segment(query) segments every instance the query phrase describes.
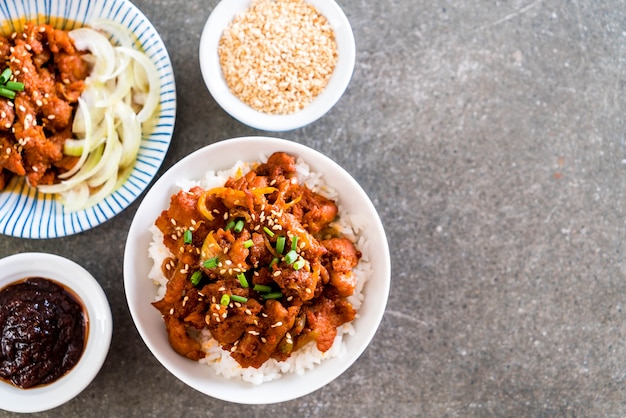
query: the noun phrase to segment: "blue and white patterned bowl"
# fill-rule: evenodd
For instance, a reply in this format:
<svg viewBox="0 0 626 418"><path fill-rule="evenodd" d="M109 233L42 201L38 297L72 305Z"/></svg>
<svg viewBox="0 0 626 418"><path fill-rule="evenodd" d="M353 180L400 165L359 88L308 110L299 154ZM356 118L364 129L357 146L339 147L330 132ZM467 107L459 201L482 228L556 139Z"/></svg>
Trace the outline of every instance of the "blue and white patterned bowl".
<svg viewBox="0 0 626 418"><path fill-rule="evenodd" d="M53 238L75 234L95 227L110 219L124 210L147 188L159 169L169 147L174 128L176 108L176 97L175 82L170 58L161 38L149 20L137 7L127 0L15 0L8 2L0 2L0 27L8 31L19 29L25 21L32 20L42 23L49 23L60 29L70 29L76 26L86 26L92 19L99 18L112 20L130 29L136 37L135 46L142 49L156 65L161 79L161 88L159 112L153 132L143 138L135 166L128 179L121 187L95 206L75 212L66 212L54 196L40 193L21 178L14 178L4 191L0 191L0 233L21 238Z"/></svg>

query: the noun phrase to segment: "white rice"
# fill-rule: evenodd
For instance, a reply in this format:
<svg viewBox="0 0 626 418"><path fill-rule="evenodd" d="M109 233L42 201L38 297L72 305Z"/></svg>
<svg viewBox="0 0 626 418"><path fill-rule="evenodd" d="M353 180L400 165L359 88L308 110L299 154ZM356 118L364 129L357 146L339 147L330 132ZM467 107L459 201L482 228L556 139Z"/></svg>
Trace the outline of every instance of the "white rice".
<svg viewBox="0 0 626 418"><path fill-rule="evenodd" d="M230 379L238 379L255 384L259 384L280 378L282 374L293 373L300 375L313 368L325 359L342 356L346 350L344 338L355 333L352 323L347 323L337 328L337 335L331 348L325 352L319 351L313 341L295 352L285 361L270 359L257 369L251 367L243 368L211 336L210 331L202 330L198 337L206 354L199 362L208 366L215 373ZM363 299L362 289L371 272L370 262L364 240L360 235L366 220L345 214L335 191L324 184L321 174L310 171L307 164L298 158L296 165L299 182L314 191L336 202L339 210L339 216L334 225L345 237L353 241L363 255L357 266L352 270L356 280L355 293L347 299L357 311L357 315ZM167 281L161 270L163 261L172 255L163 243L163 233L153 224L150 229L152 240L148 251L153 263L149 276L158 288L155 300L161 300L165 293ZM247 173L253 168L253 163L238 161L232 168L222 171L208 171L202 179L196 181L190 180L181 180L176 185L183 190L188 190L196 185L206 189L223 186L229 177Z"/></svg>

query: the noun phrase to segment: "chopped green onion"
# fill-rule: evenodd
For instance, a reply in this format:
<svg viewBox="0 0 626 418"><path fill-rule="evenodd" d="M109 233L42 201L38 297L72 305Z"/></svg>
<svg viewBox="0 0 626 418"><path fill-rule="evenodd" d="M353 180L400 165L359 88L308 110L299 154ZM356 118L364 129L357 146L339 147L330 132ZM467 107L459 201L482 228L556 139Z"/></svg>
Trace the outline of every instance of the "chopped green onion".
<svg viewBox="0 0 626 418"><path fill-rule="evenodd" d="M244 273L239 273L237 276L238 279L240 283L243 288L248 288L249 286L249 285Z"/></svg>
<svg viewBox="0 0 626 418"><path fill-rule="evenodd" d="M272 289L271 286L259 284L255 284L253 288L255 291L263 293L267 293L271 292Z"/></svg>
<svg viewBox="0 0 626 418"><path fill-rule="evenodd" d="M233 301L242 303L246 303L248 300L247 298L242 296L236 295L232 295L231 298Z"/></svg>
<svg viewBox="0 0 626 418"><path fill-rule="evenodd" d="M198 270L193 273L190 279L191 283L195 286L197 286L200 282L202 278L202 274L201 271Z"/></svg>
<svg viewBox="0 0 626 418"><path fill-rule="evenodd" d="M10 99L14 99L16 95L16 93L15 92L4 87L1 87L0 85L0 96Z"/></svg>
<svg viewBox="0 0 626 418"><path fill-rule="evenodd" d="M284 260L287 264L291 264L295 262L298 257L298 255L295 250L292 249L285 255Z"/></svg>
<svg viewBox="0 0 626 418"><path fill-rule="evenodd" d="M22 82L8 81L5 85L6 88L13 91L23 91L25 86L24 85Z"/></svg>
<svg viewBox="0 0 626 418"><path fill-rule="evenodd" d="M278 299L282 297L284 295L280 292L273 292L269 293L262 295L262 298L266 300L269 299Z"/></svg>
<svg viewBox="0 0 626 418"><path fill-rule="evenodd" d="M0 84L5 84L10 78L12 74L12 72L10 68L6 68L0 75Z"/></svg>
<svg viewBox="0 0 626 418"><path fill-rule="evenodd" d="M235 226L235 222L236 221L232 220L226 224L225 229L227 231L231 229Z"/></svg>
<svg viewBox="0 0 626 418"><path fill-rule="evenodd" d="M272 237L276 234L268 228L269 227L264 226L263 229L270 237Z"/></svg>
<svg viewBox="0 0 626 418"><path fill-rule="evenodd" d="M223 294L220 301L220 305L225 306L227 306L230 302L231 297L227 294Z"/></svg>
<svg viewBox="0 0 626 418"><path fill-rule="evenodd" d="M282 254L284 250L286 238L282 235L277 238L276 247L276 251L280 254Z"/></svg>
<svg viewBox="0 0 626 418"><path fill-rule="evenodd" d="M298 270L305 266L305 261L304 259L300 257L298 260L293 263L293 266L294 270Z"/></svg>
<svg viewBox="0 0 626 418"><path fill-rule="evenodd" d="M297 249L298 237L299 236L295 235L292 238L292 242L291 249L295 251Z"/></svg>
<svg viewBox="0 0 626 418"><path fill-rule="evenodd" d="M276 257L274 257L270 263L269 266L270 269L280 260Z"/></svg>
<svg viewBox="0 0 626 418"><path fill-rule="evenodd" d="M203 265L204 267L209 269L214 268L218 266L219 257L217 256L204 261Z"/></svg>
<svg viewBox="0 0 626 418"><path fill-rule="evenodd" d="M246 247L246 249L251 247L254 246L254 243L252 239L249 239L243 243L244 247L245 249Z"/></svg>
<svg viewBox="0 0 626 418"><path fill-rule="evenodd" d="M244 226L244 222L243 220L239 220L235 223L234 227L234 231L238 233L242 231Z"/></svg>
<svg viewBox="0 0 626 418"><path fill-rule="evenodd" d="M187 244L191 244L193 239L192 231L188 229L184 231L184 243Z"/></svg>

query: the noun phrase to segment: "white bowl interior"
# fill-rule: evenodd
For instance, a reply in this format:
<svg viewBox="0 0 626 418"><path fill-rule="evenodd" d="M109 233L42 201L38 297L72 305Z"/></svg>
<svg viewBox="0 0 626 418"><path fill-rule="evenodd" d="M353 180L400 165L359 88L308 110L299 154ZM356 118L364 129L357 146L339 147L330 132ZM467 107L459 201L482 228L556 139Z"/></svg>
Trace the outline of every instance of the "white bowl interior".
<svg viewBox="0 0 626 418"><path fill-rule="evenodd" d="M384 229L374 206L358 183L344 170L332 160L311 148L286 140L263 137L245 137L219 142L205 147L191 154L176 164L159 179L145 197L136 214L129 231L124 258L124 283L130 311L136 326L144 341L156 358L173 374L182 381L201 392L216 398L236 403L251 404L261 404L281 402L299 397L315 391L340 375L361 355L373 337L382 318L386 305L390 282L390 262L388 246ZM148 277L151 266L148 251L151 235L148 230L162 211L168 207L170 196L179 190L175 183L183 179L199 179L210 169L220 170L231 167L237 160L248 161L258 161L276 151L283 151L303 158L313 171L323 173L323 180L336 190L341 204L347 213L363 216L371 221L362 234L370 246L361 250L370 257L373 271L363 290L365 299L353 324L356 332L352 335L344 337L347 348L345 355L323 361L320 365L302 375L288 374L277 380L257 385L216 376L209 368L176 354L169 345L160 313L151 304L156 298L156 287Z"/></svg>
<svg viewBox="0 0 626 418"><path fill-rule="evenodd" d="M348 85L352 75L355 63L355 41L349 21L340 7L334 0L306 0L325 16L335 32L338 54L338 60L335 70L324 91L302 110L288 115L277 115L260 112L248 106L231 93L224 79L219 62L218 46L223 30L227 27L237 14L243 12L249 7L251 0L223 0L213 10L204 27L200 42L199 58L202 75L209 91L218 104L229 114L244 124L258 129L277 132L291 130L310 124L328 112L342 96Z"/></svg>
<svg viewBox="0 0 626 418"><path fill-rule="evenodd" d="M28 389L20 389L5 381L0 380L0 408L8 411L25 413L38 412L54 408L72 399L86 388L98 373L106 358L109 349L112 333L112 317L110 307L105 294L95 278L86 270L71 260L55 255L43 253L22 253L0 259L0 289L22 279L33 277L43 277L64 285L71 290L80 298L87 313L89 323L87 341L84 351L79 361L69 372L53 383L44 386Z"/></svg>

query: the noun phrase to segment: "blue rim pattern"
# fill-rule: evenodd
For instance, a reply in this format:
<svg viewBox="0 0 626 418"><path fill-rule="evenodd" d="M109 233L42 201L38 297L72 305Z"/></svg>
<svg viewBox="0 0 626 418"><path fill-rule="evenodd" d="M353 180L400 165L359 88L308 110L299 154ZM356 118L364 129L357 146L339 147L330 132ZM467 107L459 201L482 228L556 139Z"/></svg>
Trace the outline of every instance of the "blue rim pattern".
<svg viewBox="0 0 626 418"><path fill-rule="evenodd" d="M168 150L173 132L176 113L176 91L172 65L163 41L147 17L128 0L17 0L9 2L0 2L0 21L11 30L19 29L25 17L34 20L50 22L47 17L53 17L55 26L60 29L70 29L75 25L88 25L93 18L102 18L114 21L130 29L136 36L136 46L144 51L157 67L161 82L159 114L152 132L143 138L135 165L127 181L118 189L99 203L89 208L74 212L65 212L62 205L53 196L40 193L28 185L23 178L14 178L0 194L0 233L17 237L39 239L61 237L79 233L97 226L117 215L133 202L148 186L158 172Z"/></svg>

